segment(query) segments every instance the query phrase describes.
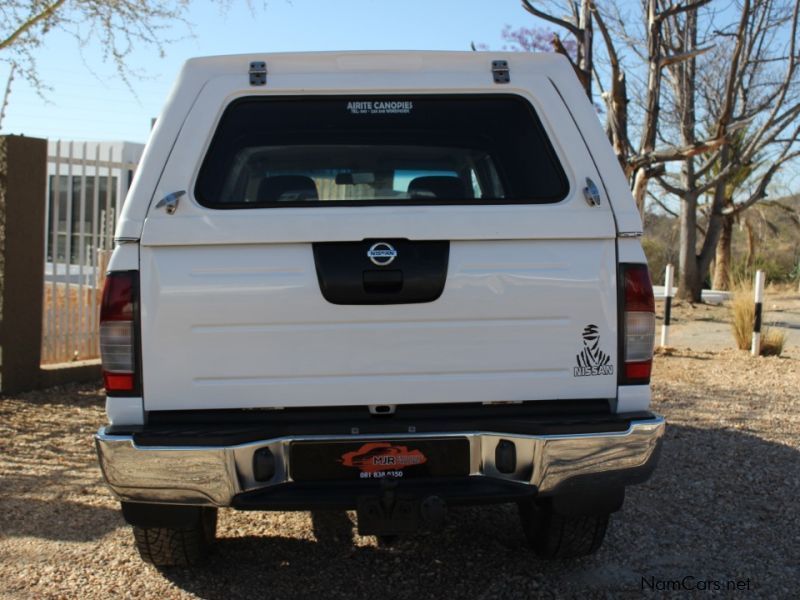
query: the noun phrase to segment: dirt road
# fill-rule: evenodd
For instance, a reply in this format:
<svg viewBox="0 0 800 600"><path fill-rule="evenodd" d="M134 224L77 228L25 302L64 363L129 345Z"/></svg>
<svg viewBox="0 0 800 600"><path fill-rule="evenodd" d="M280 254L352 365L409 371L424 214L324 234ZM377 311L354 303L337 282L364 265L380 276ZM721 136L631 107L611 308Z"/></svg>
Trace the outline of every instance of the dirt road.
<svg viewBox="0 0 800 600"><path fill-rule="evenodd" d="M669 342L670 346L702 351L719 351L735 348L730 323L731 317L728 305L698 304L694 305L686 302L680 302L673 305L672 320ZM800 293L768 291L765 298L763 321L765 326L778 328L787 335L787 346L800 348ZM660 340L664 306L662 300L656 303L657 319L656 340Z"/></svg>

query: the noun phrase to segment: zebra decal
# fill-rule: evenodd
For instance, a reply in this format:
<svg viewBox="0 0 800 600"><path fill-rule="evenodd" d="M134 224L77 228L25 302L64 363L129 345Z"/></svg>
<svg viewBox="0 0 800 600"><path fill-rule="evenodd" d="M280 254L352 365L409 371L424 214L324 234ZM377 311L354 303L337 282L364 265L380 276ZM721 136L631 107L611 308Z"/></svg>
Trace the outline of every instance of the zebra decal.
<svg viewBox="0 0 800 600"><path fill-rule="evenodd" d="M574 367L574 376L614 375L613 365L610 365L610 356L600 349L600 338L598 326L590 324L583 329L583 349L576 357L578 366Z"/></svg>

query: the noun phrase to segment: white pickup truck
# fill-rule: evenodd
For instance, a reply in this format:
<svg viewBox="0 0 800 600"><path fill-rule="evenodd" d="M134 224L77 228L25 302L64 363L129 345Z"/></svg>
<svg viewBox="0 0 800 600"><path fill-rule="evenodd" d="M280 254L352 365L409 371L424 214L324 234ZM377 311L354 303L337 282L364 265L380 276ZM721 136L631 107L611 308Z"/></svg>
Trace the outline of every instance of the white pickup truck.
<svg viewBox="0 0 800 600"><path fill-rule="evenodd" d="M194 564L213 540L219 506L247 510L355 510L360 533L385 537L440 527L450 505L514 502L520 506L521 528L536 554L549 558L575 557L599 548L611 513L621 508L626 486L644 481L655 468L665 424L649 410L654 317L652 288L639 238L643 229L628 186L594 111L565 58L547 54L459 52L369 52L247 55L192 59L185 64L148 143L118 224L102 305L101 346L109 423L95 435L103 477L119 499L143 559L159 565Z"/></svg>

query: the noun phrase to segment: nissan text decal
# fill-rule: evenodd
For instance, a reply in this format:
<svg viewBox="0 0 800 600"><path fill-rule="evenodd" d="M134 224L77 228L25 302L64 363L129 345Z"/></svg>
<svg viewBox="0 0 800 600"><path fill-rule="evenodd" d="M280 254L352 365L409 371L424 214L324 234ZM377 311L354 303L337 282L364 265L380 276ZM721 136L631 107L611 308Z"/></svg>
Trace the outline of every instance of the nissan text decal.
<svg viewBox="0 0 800 600"><path fill-rule="evenodd" d="M587 376L610 375L614 375L614 367L610 363L611 357L606 353L600 349L600 337L598 325L590 324L585 327L582 335L583 341L583 346L582 350L576 357L577 365L574 369L574 377Z"/></svg>
<svg viewBox="0 0 800 600"><path fill-rule="evenodd" d="M378 242L370 247L367 253L367 255L371 262L378 266L386 266L392 263L397 256L397 252L393 246L385 242Z"/></svg>

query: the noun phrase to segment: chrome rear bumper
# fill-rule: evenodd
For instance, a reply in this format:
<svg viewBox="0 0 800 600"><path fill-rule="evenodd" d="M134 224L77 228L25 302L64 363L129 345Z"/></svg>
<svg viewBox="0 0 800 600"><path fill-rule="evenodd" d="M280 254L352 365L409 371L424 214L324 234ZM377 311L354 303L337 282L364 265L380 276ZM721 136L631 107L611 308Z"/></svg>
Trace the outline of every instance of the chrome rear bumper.
<svg viewBox="0 0 800 600"><path fill-rule="evenodd" d="M467 437L470 449L470 476L486 477L529 485L540 494L552 494L578 483L606 477L618 484L636 483L647 477L654 467L665 427L665 420L658 415L651 418L632 421L626 431L583 434L543 435L525 435L478 431L395 435L309 436L283 437L238 445L219 447L197 446L138 446L131 435L109 435L102 427L94 437L102 473L111 490L123 501L216 506L231 506L236 495L290 483L289 445L300 440L364 442L372 440ZM253 454L261 448L269 448L275 458L275 474L268 482L256 482L253 471ZM514 473L502 474L495 465L495 450L500 440L511 440L516 446L517 465Z"/></svg>

